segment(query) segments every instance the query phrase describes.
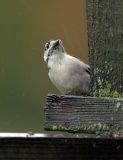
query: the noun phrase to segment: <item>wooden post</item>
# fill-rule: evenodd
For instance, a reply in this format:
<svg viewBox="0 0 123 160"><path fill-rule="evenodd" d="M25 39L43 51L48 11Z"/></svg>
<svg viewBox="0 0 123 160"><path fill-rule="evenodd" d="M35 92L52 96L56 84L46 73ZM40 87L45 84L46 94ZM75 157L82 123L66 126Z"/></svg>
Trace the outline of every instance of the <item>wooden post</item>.
<svg viewBox="0 0 123 160"><path fill-rule="evenodd" d="M91 77L92 81L91 86L92 91L92 95L97 96L119 97L123 97L123 0L87 0L87 11L88 33L89 49L89 53L91 69L92 76Z"/></svg>
<svg viewBox="0 0 123 160"><path fill-rule="evenodd" d="M47 102L45 108L45 128L46 130L55 131L63 131L75 133L82 133L102 135L114 135L120 136L118 135L123 135L123 99L103 98L90 97L72 96L64 96L66 95L59 96L53 95L48 95L47 100Z"/></svg>

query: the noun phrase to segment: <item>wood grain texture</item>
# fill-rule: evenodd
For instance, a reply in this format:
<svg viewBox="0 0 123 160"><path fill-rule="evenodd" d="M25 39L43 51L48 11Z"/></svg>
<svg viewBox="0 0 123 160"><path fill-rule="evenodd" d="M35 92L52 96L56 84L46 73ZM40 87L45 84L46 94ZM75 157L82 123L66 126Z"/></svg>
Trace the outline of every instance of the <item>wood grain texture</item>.
<svg viewBox="0 0 123 160"><path fill-rule="evenodd" d="M48 130L55 130L71 132L78 133L95 133L99 134L106 133L114 134L114 133L118 134L122 134L123 128L123 99L103 98L89 97L73 96L69 96L63 95L59 96L55 95L48 95L46 104L45 109L45 129Z"/></svg>
<svg viewBox="0 0 123 160"><path fill-rule="evenodd" d="M100 96L98 91L101 89L106 89L108 83L110 86L110 92L118 92L122 98L123 96L123 19L123 1L121 0L87 0L87 10L88 36L89 48L89 52L91 71L92 75L91 76L92 81L91 85L92 93L93 96L96 90L96 96Z"/></svg>
<svg viewBox="0 0 123 160"><path fill-rule="evenodd" d="M77 137L79 138L72 136L74 137L64 136L64 137L53 135L47 135L42 137L42 135L38 134L31 136L27 134L21 135L23 134L13 134L15 133L8 134L4 133L6 134L0 134L0 160L83 160L122 160L123 158L123 139L121 138L113 138L115 139L109 138L95 138L87 137L89 138Z"/></svg>

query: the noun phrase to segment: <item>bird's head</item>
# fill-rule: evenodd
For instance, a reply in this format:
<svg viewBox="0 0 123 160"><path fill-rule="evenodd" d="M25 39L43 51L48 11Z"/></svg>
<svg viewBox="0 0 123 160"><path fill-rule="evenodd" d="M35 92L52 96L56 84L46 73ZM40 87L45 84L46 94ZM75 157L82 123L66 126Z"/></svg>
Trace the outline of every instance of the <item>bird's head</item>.
<svg viewBox="0 0 123 160"><path fill-rule="evenodd" d="M65 53L65 50L62 44L62 42L59 38L58 40L51 40L46 43L44 49L44 60L47 64L49 60L50 59L54 57L60 57L60 55Z"/></svg>

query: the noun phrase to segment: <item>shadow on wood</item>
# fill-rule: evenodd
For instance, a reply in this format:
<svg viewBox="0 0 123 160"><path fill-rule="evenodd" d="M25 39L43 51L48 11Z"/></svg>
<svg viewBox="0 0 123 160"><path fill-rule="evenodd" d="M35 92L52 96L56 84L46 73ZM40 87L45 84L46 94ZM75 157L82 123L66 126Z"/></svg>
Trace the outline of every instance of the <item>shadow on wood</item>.
<svg viewBox="0 0 123 160"><path fill-rule="evenodd" d="M73 160L71 159L78 160L122 160L123 158L123 139L119 139L115 138L116 139L106 138L87 138L72 136L73 137L67 136L62 137L59 135L32 134L34 135L26 134L3 133L1 134L0 132L0 160Z"/></svg>

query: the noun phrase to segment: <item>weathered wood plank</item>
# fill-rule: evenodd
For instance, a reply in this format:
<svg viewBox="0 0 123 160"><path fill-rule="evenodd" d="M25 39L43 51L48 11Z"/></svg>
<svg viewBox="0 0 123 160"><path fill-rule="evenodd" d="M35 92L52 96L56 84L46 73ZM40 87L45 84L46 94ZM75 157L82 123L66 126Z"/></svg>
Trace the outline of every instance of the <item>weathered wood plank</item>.
<svg viewBox="0 0 123 160"><path fill-rule="evenodd" d="M91 70L91 80L92 80L91 84L92 94L94 96L100 96L119 97L123 97L123 19L123 0L87 0L87 13L88 33L89 51L89 55Z"/></svg>
<svg viewBox="0 0 123 160"><path fill-rule="evenodd" d="M100 134L104 133L113 134L122 134L123 130L123 99L111 98L106 98L100 97L102 98L90 97L72 96L60 95L62 96L52 95L48 95L46 104L45 109L45 129L48 130L55 130L71 132L80 133L96 133Z"/></svg>
<svg viewBox="0 0 123 160"><path fill-rule="evenodd" d="M55 135L46 134L42 133L42 134L14 133L0 133L0 160L73 160L71 159L78 160L109 160L122 160L123 158L123 138L100 138L88 136L89 137L78 136L76 133L72 136L68 135L70 134L64 136L60 134L53 134Z"/></svg>

